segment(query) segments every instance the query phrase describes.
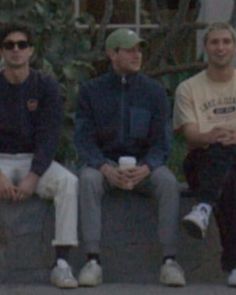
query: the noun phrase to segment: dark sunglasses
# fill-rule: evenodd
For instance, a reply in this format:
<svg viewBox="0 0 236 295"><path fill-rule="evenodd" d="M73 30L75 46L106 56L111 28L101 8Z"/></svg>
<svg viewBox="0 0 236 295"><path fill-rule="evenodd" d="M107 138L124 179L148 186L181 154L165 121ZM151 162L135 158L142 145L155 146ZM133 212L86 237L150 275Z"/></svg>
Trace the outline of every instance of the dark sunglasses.
<svg viewBox="0 0 236 295"><path fill-rule="evenodd" d="M17 42L11 41L7 41L2 43L2 48L6 50L13 50L17 44L18 49L21 49L22 50L27 48L30 47L30 43L29 42L24 40L19 40L21 41L15 41Z"/></svg>

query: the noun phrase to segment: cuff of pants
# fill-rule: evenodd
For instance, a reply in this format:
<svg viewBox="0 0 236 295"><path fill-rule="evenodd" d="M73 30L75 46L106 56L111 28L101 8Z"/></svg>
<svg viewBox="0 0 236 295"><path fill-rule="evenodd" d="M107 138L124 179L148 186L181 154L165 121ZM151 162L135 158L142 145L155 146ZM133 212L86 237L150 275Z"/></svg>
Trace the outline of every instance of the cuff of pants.
<svg viewBox="0 0 236 295"><path fill-rule="evenodd" d="M168 256L176 256L177 252L177 248L176 245L162 245L162 249L163 257Z"/></svg>
<svg viewBox="0 0 236 295"><path fill-rule="evenodd" d="M73 241L67 241L69 240L65 241L61 241L53 240L52 242L52 246L73 246L75 247L79 245L79 242L77 240Z"/></svg>
<svg viewBox="0 0 236 295"><path fill-rule="evenodd" d="M223 253L221 257L221 262L222 270L228 272L233 271L231 270L236 269L236 255L231 255L227 253Z"/></svg>
<svg viewBox="0 0 236 295"><path fill-rule="evenodd" d="M84 246L86 254L87 253L94 253L99 254L100 252L100 241L84 241Z"/></svg>

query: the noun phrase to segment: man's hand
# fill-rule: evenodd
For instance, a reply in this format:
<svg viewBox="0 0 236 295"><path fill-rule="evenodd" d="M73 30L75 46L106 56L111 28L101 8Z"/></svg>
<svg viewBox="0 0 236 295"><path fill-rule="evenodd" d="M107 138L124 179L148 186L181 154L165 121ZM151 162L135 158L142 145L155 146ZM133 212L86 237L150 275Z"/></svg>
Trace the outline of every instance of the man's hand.
<svg viewBox="0 0 236 295"><path fill-rule="evenodd" d="M227 131L227 136L223 137L218 139L218 142L222 144L224 146L235 145L236 143L236 131L234 130L227 130L228 132Z"/></svg>
<svg viewBox="0 0 236 295"><path fill-rule="evenodd" d="M1 171L0 174L0 199L14 199L16 197L17 187L12 183L10 179L8 179Z"/></svg>
<svg viewBox="0 0 236 295"><path fill-rule="evenodd" d="M106 178L111 185L117 187L121 189L128 189L127 187L127 183L129 180L125 174L117 167L115 167L109 164L104 164L100 169L101 172Z"/></svg>
<svg viewBox="0 0 236 295"><path fill-rule="evenodd" d="M223 144L227 144L230 140L231 137L232 139L232 130L226 129L227 128L216 127L209 131L204 133L200 133L198 125L194 123L185 124L182 128L184 134L189 144L192 148L195 148L202 147L207 145L219 143Z"/></svg>
<svg viewBox="0 0 236 295"><path fill-rule="evenodd" d="M122 172L124 178L127 179L130 188L128 189L133 189L136 185L143 181L146 177L150 175L151 172L149 167L147 166L149 165L143 164L145 165L137 166L135 167L130 169L124 170Z"/></svg>
<svg viewBox="0 0 236 295"><path fill-rule="evenodd" d="M212 130L205 134L208 139L209 143L221 143L229 141L230 138L231 140L231 135L232 131L224 128L213 128Z"/></svg>
<svg viewBox="0 0 236 295"><path fill-rule="evenodd" d="M39 180L39 176L32 172L29 172L26 176L26 177L22 179L22 181L18 184L17 188L17 192L15 198L12 199L15 200L23 200L29 198L35 191Z"/></svg>

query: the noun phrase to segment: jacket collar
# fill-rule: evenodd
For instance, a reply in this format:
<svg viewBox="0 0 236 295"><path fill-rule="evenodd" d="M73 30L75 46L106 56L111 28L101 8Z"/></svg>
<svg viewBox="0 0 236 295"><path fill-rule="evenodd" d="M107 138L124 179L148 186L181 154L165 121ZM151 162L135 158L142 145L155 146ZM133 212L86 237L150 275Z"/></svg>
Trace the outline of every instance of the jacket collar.
<svg viewBox="0 0 236 295"><path fill-rule="evenodd" d="M131 85L136 80L139 73L135 73L126 75L123 75L123 76L115 72L113 68L111 67L109 71L109 74L111 82L111 87L125 85Z"/></svg>

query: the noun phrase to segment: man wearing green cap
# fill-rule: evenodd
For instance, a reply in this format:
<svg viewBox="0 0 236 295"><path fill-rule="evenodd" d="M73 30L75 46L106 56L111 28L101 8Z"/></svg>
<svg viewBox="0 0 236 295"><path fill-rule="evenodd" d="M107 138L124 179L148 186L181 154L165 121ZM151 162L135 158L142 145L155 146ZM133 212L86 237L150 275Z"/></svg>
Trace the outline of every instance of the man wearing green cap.
<svg viewBox="0 0 236 295"><path fill-rule="evenodd" d="M79 158L84 164L80 170L80 201L82 233L88 260L79 275L79 284L85 286L95 286L102 283L102 268L100 258L101 220L101 203L102 197L106 191L116 188L138 192L144 191L144 187L148 188L147 193L154 196L158 203L159 238L163 251L163 262L160 273L160 283L171 286L185 286L184 272L175 260L178 236L179 200L178 184L174 176L165 165L168 157L170 145L170 115L168 101L164 89L155 81L140 72L142 57L141 47L146 42L130 29L118 29L111 33L106 40L106 53L111 62L111 70L97 78L90 81L81 87L80 91L76 121L75 143L77 148Z"/></svg>

